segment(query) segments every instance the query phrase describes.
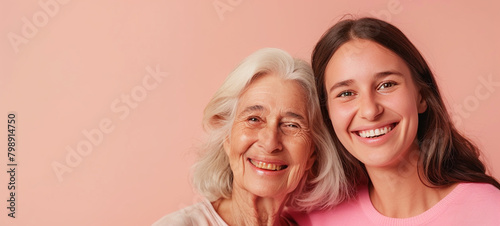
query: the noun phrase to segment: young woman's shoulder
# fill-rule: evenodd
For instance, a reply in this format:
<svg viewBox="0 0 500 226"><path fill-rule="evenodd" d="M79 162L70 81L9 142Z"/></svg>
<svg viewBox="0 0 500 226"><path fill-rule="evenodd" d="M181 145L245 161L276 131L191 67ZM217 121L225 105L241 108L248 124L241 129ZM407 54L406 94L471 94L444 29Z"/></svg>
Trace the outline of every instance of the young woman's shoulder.
<svg viewBox="0 0 500 226"><path fill-rule="evenodd" d="M482 209L488 206L500 208L500 189L499 189L494 186L490 184L484 183L461 183L457 189L461 189L460 193L456 196L464 201L468 203L477 205L482 206L481 210ZM499 211L500 214L500 209L498 209Z"/></svg>
<svg viewBox="0 0 500 226"><path fill-rule="evenodd" d="M497 216L500 212L500 190L491 184L481 183L460 183L452 193L450 198L447 199L447 203L443 206L443 210L440 214L440 218L435 222L447 222L451 224L476 225L500 225L500 217Z"/></svg>

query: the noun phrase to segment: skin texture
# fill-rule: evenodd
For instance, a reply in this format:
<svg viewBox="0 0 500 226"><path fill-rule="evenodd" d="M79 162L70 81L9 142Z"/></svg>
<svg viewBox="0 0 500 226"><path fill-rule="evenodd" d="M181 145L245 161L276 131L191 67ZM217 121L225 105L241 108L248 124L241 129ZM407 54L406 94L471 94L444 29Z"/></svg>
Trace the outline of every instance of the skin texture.
<svg viewBox="0 0 500 226"><path fill-rule="evenodd" d="M355 40L345 44L333 55L326 69L325 85L328 91L328 104L330 116L336 133L343 144L353 155L368 167L397 167L401 158L409 155L410 151L418 148L414 143L418 125L418 113L425 112L426 106L411 77L410 71L403 60L390 51L373 42L364 40ZM393 130L383 136L376 138L363 138L358 135L359 131L381 128L390 126Z"/></svg>
<svg viewBox="0 0 500 226"><path fill-rule="evenodd" d="M283 223L280 214L290 193L295 190L304 174L314 164L313 146L309 130L307 109L305 94L301 86L295 81L285 80L273 74L266 74L254 79L240 97L230 135L224 144L225 151L230 161L230 165L233 172L233 193L231 199L224 199L214 203L214 206L223 219L230 225L278 225ZM281 170L267 170L258 168L259 162L270 163Z"/></svg>
<svg viewBox="0 0 500 226"><path fill-rule="evenodd" d="M342 143L350 153L365 165L370 179L369 187L372 204L379 212L388 217L403 218L415 216L422 213L432 207L448 194L455 186L435 188L428 187L417 167L420 151L416 139L418 124L418 114L426 111L427 105L415 84L407 64L396 54L375 42L361 39L354 39L341 46L334 54L327 65L325 73L325 87L327 91L329 115L335 132ZM383 132L384 128L391 128L377 137L363 137L372 130L378 129Z"/></svg>

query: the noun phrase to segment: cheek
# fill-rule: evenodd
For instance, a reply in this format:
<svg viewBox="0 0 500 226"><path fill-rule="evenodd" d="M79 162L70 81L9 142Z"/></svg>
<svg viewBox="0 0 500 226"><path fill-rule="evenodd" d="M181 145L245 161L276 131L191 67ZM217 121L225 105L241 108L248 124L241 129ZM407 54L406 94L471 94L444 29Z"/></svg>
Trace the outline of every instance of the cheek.
<svg viewBox="0 0 500 226"><path fill-rule="evenodd" d="M238 156L246 152L254 142L256 139L256 132L252 130L239 126L235 126L231 132L230 145L228 145L230 148L229 156Z"/></svg>
<svg viewBox="0 0 500 226"><path fill-rule="evenodd" d="M335 131L339 131L346 130L349 126L354 113L354 108L348 104L344 103L345 104L339 103L330 103L329 106L329 116L330 118Z"/></svg>
<svg viewBox="0 0 500 226"><path fill-rule="evenodd" d="M308 138L310 137L306 135L300 136L292 136L288 138L283 142L285 143L286 141L286 147L290 152L292 159L297 165L304 166L304 168L307 164L307 161L310 157L312 155L313 147L311 138Z"/></svg>
<svg viewBox="0 0 500 226"><path fill-rule="evenodd" d="M289 188L295 189L298 184L308 169L308 164L311 158L313 150L312 142L309 142L309 140L303 140L300 138L296 138L301 142L297 142L293 145L294 149L289 151L291 151L292 158L294 162L294 167L291 167L288 179L288 184Z"/></svg>
<svg viewBox="0 0 500 226"><path fill-rule="evenodd" d="M239 175L244 173L244 165L245 157L244 159L245 154L251 146L250 138L249 134L245 133L244 129L234 128L231 132L230 140L225 146L225 150L227 155L229 159L229 163L234 175Z"/></svg>
<svg viewBox="0 0 500 226"><path fill-rule="evenodd" d="M308 172L310 170L316 159L313 156L314 146L310 140L308 142L304 142L297 151L299 152L295 157L297 166L292 168L289 176L289 180L288 185L291 190L289 191L295 190L302 179Z"/></svg>
<svg viewBox="0 0 500 226"><path fill-rule="evenodd" d="M416 118L418 119L418 107L415 99L413 98L409 98L407 97L411 97L412 93L402 93L404 94L395 95L390 99L385 102L385 106L386 106L393 110L402 116L407 117L408 117L413 120Z"/></svg>

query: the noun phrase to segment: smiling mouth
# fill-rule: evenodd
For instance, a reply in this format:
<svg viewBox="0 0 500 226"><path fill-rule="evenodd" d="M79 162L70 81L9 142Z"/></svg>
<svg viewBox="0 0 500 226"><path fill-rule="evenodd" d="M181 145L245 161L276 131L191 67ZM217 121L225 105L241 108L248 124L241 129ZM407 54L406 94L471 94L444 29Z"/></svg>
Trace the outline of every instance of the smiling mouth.
<svg viewBox="0 0 500 226"><path fill-rule="evenodd" d="M380 128L368 130L364 130L355 132L357 135L363 138L374 138L382 136L388 133L392 130L394 129L394 127L398 124L394 123Z"/></svg>
<svg viewBox="0 0 500 226"><path fill-rule="evenodd" d="M279 165L275 164L267 163L264 162L251 159L249 159L250 163L256 167L260 169L268 170L273 171L277 171L286 169L289 166L285 165Z"/></svg>

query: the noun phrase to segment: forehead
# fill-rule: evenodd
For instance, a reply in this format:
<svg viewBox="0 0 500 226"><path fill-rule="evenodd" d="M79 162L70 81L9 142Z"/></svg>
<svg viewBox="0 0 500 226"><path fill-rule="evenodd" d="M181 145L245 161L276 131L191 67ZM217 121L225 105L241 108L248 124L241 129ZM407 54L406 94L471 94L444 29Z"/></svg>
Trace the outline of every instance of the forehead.
<svg viewBox="0 0 500 226"><path fill-rule="evenodd" d="M242 111L245 107L252 105L259 105L269 110L274 109L286 109L291 108L305 112L307 111L307 96L305 91L298 81L281 78L281 77L272 73L268 74L262 75L254 79L243 92L240 96L238 102L238 112Z"/></svg>
<svg viewBox="0 0 500 226"><path fill-rule="evenodd" d="M405 61L395 53L379 44L371 40L355 39L343 44L333 55L329 61L325 70L326 80L331 80L333 75L337 79L341 80L346 77L361 75L369 75L386 71L394 70L411 77L411 72Z"/></svg>

